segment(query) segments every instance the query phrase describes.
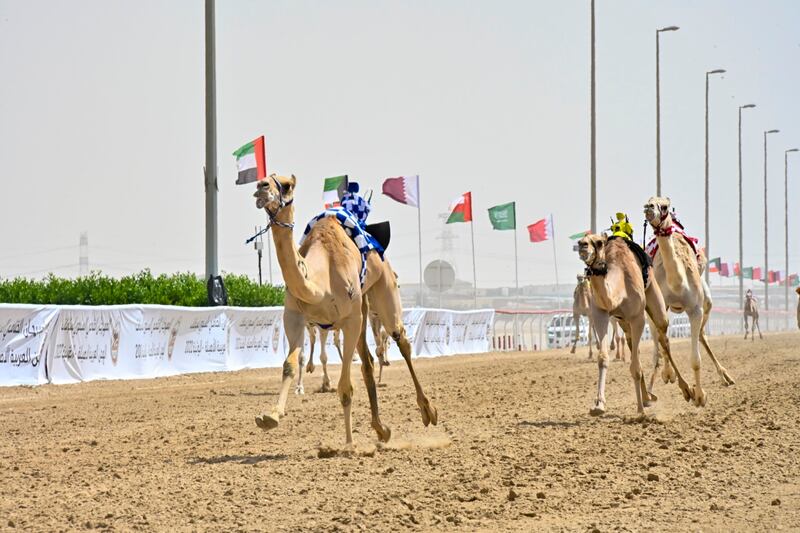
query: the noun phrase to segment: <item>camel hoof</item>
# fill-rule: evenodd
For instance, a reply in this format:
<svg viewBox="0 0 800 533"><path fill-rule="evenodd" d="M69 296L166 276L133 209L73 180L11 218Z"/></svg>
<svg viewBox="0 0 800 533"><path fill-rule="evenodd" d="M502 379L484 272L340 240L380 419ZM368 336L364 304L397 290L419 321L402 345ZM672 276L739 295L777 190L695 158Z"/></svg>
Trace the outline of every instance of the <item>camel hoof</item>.
<svg viewBox="0 0 800 533"><path fill-rule="evenodd" d="M680 380L678 384L684 398L688 402L694 400L693 390L688 385L684 380Z"/></svg>
<svg viewBox="0 0 800 533"><path fill-rule="evenodd" d="M677 377L676 373L670 364L667 364L662 371L662 379L665 384L675 383Z"/></svg>
<svg viewBox="0 0 800 533"><path fill-rule="evenodd" d="M419 404L420 411L422 416L422 420L425 427L429 426L430 424L437 425L438 423L438 412L436 408L426 399Z"/></svg>
<svg viewBox="0 0 800 533"><path fill-rule="evenodd" d="M576 349L577 348L573 347L570 352L571 354L575 354L576 350Z"/></svg>
<svg viewBox="0 0 800 533"><path fill-rule="evenodd" d="M315 369L315 365L313 363L309 362L306 366L306 373L313 373Z"/></svg>
<svg viewBox="0 0 800 533"><path fill-rule="evenodd" d="M300 386L296 386L295 390L295 394L298 395L304 395L304 388L301 384Z"/></svg>
<svg viewBox="0 0 800 533"><path fill-rule="evenodd" d="M380 426L374 428L377 434L380 441L385 443L389 441L391 437L391 429L387 426L383 424L378 425Z"/></svg>
<svg viewBox="0 0 800 533"><path fill-rule="evenodd" d="M329 383L323 383L320 388L318 392L325 393L335 392L335 390L331 387Z"/></svg>
<svg viewBox="0 0 800 533"><path fill-rule="evenodd" d="M268 430L276 428L279 424L279 420L277 415L273 414L274 415L264 415L255 418L256 425L263 430Z"/></svg>
<svg viewBox="0 0 800 533"><path fill-rule="evenodd" d="M605 406L605 402L597 399L594 406L590 409L589 414L592 416L600 416L604 415L606 411Z"/></svg>
<svg viewBox="0 0 800 533"><path fill-rule="evenodd" d="M381 366L390 366L390 362L388 360L384 359L382 360L381 361Z"/></svg>
<svg viewBox="0 0 800 533"><path fill-rule="evenodd" d="M726 386L731 386L735 384L735 382L731 376L727 373L728 372L724 370L721 374L721 376L723 380L723 384Z"/></svg>
<svg viewBox="0 0 800 533"><path fill-rule="evenodd" d="M707 395L705 391L701 388L694 385L692 389L692 394L695 406L700 407L704 407L707 402Z"/></svg>

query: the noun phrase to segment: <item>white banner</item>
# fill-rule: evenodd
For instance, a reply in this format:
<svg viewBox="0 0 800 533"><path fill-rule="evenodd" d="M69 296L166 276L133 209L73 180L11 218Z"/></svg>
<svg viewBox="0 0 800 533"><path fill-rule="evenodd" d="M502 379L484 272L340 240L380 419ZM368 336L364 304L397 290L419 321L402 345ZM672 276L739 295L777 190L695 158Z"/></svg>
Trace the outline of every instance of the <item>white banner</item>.
<svg viewBox="0 0 800 533"><path fill-rule="evenodd" d="M53 325L57 315L57 308L50 306L20 305L10 306L0 304L0 385L35 385L47 383L46 364L48 345L48 338L52 337Z"/></svg>
<svg viewBox="0 0 800 533"><path fill-rule="evenodd" d="M0 304L0 385L31 385L49 382L59 384L102 379L127 379L150 378L197 372L221 371L282 366L288 350L282 323L283 308L238 308L234 307L192 308L153 305L103 306L32 306ZM494 318L494 310L459 312L443 310L409 309L404 312L404 323L414 357L487 352L490 345L489 330ZM393 360L402 359L397 346L392 340L388 356ZM370 346L375 350L371 330L367 335ZM338 355L330 344L329 355ZM332 343L334 335L328 335L328 342Z"/></svg>

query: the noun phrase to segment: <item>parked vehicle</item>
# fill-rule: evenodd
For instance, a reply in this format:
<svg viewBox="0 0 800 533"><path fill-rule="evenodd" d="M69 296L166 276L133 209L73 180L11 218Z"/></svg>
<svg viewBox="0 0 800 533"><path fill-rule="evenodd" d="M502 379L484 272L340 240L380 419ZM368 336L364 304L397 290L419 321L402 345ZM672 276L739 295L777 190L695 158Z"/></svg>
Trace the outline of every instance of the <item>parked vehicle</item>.
<svg viewBox="0 0 800 533"><path fill-rule="evenodd" d="M547 328L547 348L561 348L570 346L574 340L575 330L575 324L572 314L563 313L555 315L550 319ZM579 345L585 345L588 343L588 333L589 325L587 317L581 316L578 327L579 333Z"/></svg>

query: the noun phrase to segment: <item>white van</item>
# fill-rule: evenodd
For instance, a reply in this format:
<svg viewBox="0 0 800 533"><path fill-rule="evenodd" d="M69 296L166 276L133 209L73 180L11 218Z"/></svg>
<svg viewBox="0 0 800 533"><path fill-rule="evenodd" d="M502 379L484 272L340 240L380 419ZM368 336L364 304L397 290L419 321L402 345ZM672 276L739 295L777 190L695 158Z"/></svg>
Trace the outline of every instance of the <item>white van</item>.
<svg viewBox="0 0 800 533"><path fill-rule="evenodd" d="M571 346L574 340L575 330L575 325L572 314L562 313L553 316L548 323L547 330L547 348L561 348ZM583 346L588 343L588 333L589 325L587 317L581 315L578 327L579 333L579 344Z"/></svg>

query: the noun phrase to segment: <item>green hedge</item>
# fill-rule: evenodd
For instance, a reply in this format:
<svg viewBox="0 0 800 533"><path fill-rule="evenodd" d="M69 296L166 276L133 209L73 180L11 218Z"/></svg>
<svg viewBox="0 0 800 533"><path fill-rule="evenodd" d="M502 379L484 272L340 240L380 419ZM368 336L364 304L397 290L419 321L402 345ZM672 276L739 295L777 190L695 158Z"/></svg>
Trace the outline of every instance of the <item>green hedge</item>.
<svg viewBox="0 0 800 533"><path fill-rule="evenodd" d="M148 269L136 274L119 278L112 278L95 271L88 276L74 279L60 278L52 274L41 280L18 278L11 280L0 280L0 303L54 304L61 305L97 305L152 304L173 305L194 307L207 306L207 292L205 280L193 273L183 273L154 276ZM268 285L259 285L244 275L222 274L228 294L229 305L250 307L279 306L284 302L284 288Z"/></svg>

